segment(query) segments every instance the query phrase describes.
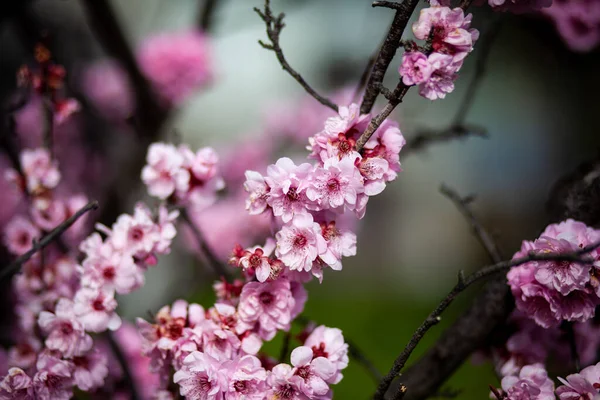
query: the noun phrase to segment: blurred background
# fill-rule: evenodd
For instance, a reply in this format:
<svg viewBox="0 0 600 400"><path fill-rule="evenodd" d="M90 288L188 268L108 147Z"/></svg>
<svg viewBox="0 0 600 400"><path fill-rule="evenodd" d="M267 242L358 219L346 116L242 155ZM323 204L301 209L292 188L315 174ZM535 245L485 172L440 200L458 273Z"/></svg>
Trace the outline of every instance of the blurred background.
<svg viewBox="0 0 600 400"><path fill-rule="evenodd" d="M497 30L474 101L464 122L486 129L489 138L472 137L433 145L400 158L404 170L383 194L370 200L367 216L359 223L358 256L345 260L343 272L328 271L322 284L312 281L304 315L322 324L338 327L369 356L380 370L386 372L417 326L454 284L458 269L473 270L489 262L459 211L438 192L441 182L453 186L461 195L476 194L473 210L496 237L507 258L518 249L523 239L534 239L550 220L544 207L553 183L581 163L599 154L598 120L600 79L597 73L600 54L592 43L584 50L565 39L564 32L556 30L556 15L493 13L486 7L472 7L473 25L483 33L492 28ZM303 159L306 140L330 114L320 104L305 95L301 87L282 70L273 53L259 47L257 40L266 38L264 24L252 10L261 0L218 0L206 34L210 79L195 91L169 104L169 113L162 118L143 115L142 134L118 116L140 101L126 77L127 66L115 63L118 43L90 1L60 0L5 1L0 7L0 101L7 107L19 94L15 77L20 65L33 63L33 47L43 36L55 60L66 68L67 91L83 105L73 119L55 130L56 141L66 145L56 154L64 171L89 197L99 199L105 224L132 208L135 201L148 199L137 178L149 139L188 143L193 150L207 145L218 149L229 180L228 195L240 189L239 170L264 168L283 154ZM369 0L273 0L274 11L287 13L281 43L288 61L317 89L345 102L352 95L368 60L386 33L393 14L389 9L373 9ZM146 287L120 301L123 315L132 320L182 297L208 305L215 299L211 287L215 276L191 250L184 231L177 249L148 272ZM198 29L203 0L115 0L109 2L134 58L153 37ZM429 102L412 89L393 115L408 141L425 129L445 129L461 105L482 49L476 45L460 74L455 91L442 100ZM239 238L246 245L261 243L265 225L246 218L242 200L213 206L197 217L198 225L223 259ZM446 385L464 399L487 398L489 384L499 386L491 365L473 366L468 362ZM340 399L367 399L376 385L359 365L351 362L334 394ZM28 103L16 116L18 135L23 146L40 139L39 110ZM417 358L479 289L474 288L463 295L425 339L412 357ZM385 84L392 89L398 81L399 53L389 69ZM10 218L19 204L2 204L0 223ZM86 151L67 145L76 139ZM277 350L277 338L270 348Z"/></svg>

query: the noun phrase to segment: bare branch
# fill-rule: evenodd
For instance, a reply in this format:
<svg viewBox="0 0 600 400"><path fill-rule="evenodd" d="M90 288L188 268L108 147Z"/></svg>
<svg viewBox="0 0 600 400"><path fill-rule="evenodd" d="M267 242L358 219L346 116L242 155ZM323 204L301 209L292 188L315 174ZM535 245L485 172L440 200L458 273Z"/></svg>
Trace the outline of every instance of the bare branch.
<svg viewBox="0 0 600 400"><path fill-rule="evenodd" d="M232 277L223 265L215 255L208 245L201 231L191 219L186 209L182 207L181 212L181 216L191 229L201 251L209 265L211 266L219 277L223 277L226 281L230 282L232 281Z"/></svg>
<svg viewBox="0 0 600 400"><path fill-rule="evenodd" d="M98 208L98 201L92 201L77 211L77 212L55 228L40 240L34 244L32 248L27 252L19 257L0 272L0 282L6 278L10 277L20 269L21 265L29 260L34 254L43 249L53 242L82 216L91 210Z"/></svg>
<svg viewBox="0 0 600 400"><path fill-rule="evenodd" d="M373 7L385 7L394 9L396 12L391 26L382 45L370 75L361 107L361 114L367 114L371 111L380 92L380 86L383 81L384 76L402 41L402 36L412 14L418 4L418 0L405 0L401 3L396 3L388 1L377 1L373 3Z"/></svg>
<svg viewBox="0 0 600 400"><path fill-rule="evenodd" d="M461 124L459 125L453 125L441 131L429 130L421 130L419 134L408 140L406 145L402 150L402 154L405 156L421 150L433 144L446 142L458 139L465 139L471 136L474 136L484 138L488 138L489 136L486 129L481 126Z"/></svg>
<svg viewBox="0 0 600 400"><path fill-rule="evenodd" d="M507 270L513 267L518 266L533 261L565 261L576 262L584 264L591 264L595 261L590 257L586 257L587 254L600 246L600 241L574 252L561 254L551 253L536 254L532 252L526 256L493 264L482 268L465 278L460 277L458 282L448 294L440 303L429 315L413 334L409 342L395 361L391 369L380 382L374 396L374 400L383 400L386 393L391 383L398 375L408 360L413 351L430 328L437 324L441 319L441 315L459 294L473 284L488 277ZM393 397L395 400L403 398L405 391Z"/></svg>
<svg viewBox="0 0 600 400"><path fill-rule="evenodd" d="M442 184L440 188L441 193L453 202L470 224L473 232L487 252L492 262L499 263L503 258L500 250L494 238L487 231L473 213L469 207L469 203L473 200L473 197L462 197L452 188L444 184Z"/></svg>
<svg viewBox="0 0 600 400"><path fill-rule="evenodd" d="M265 0L264 11L254 7L255 11L265 23L267 35L272 44L267 44L259 40L259 44L266 49L274 52L283 69L287 72L314 98L322 104L337 112L339 107L327 98L317 93L305 80L302 76L289 65L284 55L279 42L281 31L285 25L283 24L284 13L274 16L270 6L270 0Z"/></svg>
<svg viewBox="0 0 600 400"><path fill-rule="evenodd" d="M214 19L214 14L218 6L219 0L200 0L200 11L198 17L198 25L204 32L208 32L212 28L212 24Z"/></svg>

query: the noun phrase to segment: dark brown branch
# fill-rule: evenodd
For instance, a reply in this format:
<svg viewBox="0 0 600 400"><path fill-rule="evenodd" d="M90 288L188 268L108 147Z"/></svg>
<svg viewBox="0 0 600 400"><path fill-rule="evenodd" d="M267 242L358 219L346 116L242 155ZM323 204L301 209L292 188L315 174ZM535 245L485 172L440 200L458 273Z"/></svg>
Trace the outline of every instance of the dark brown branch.
<svg viewBox="0 0 600 400"><path fill-rule="evenodd" d="M392 24L381 47L368 81L360 111L364 114L370 113L380 92L380 86L382 83L386 72L397 51L401 44L403 33L413 12L418 4L418 0L405 0L401 3L395 3L387 1L377 1L373 3L373 7L385 7L395 9L396 11Z"/></svg>
<svg viewBox="0 0 600 400"><path fill-rule="evenodd" d="M223 277L226 281L230 282L232 281L232 277L210 248L207 243L201 231L191 219L187 211L184 207L181 211L181 216L190 228L197 242L201 252L210 266L219 277Z"/></svg>
<svg viewBox="0 0 600 400"><path fill-rule="evenodd" d="M395 361L391 369L384 377L381 381L374 396L374 400L383 400L386 393L391 383L398 375L408 360L413 351L430 328L439 323L441 319L441 315L459 294L473 284L488 277L501 272L505 272L510 268L524 264L531 261L564 261L577 262L585 264L590 264L594 262L593 258L584 256L600 246L600 241L575 252L561 254L549 253L539 254L531 253L527 256L505 261L484 267L465 278L461 270L458 275L458 282L448 294L417 329L404 349ZM404 393L394 396L394 399L399 399L403 397ZM409 388L412 386L405 385Z"/></svg>
<svg viewBox="0 0 600 400"><path fill-rule="evenodd" d="M561 327L565 331L567 341L568 341L574 368L575 372L579 372L581 368L579 355L578 353L576 340L574 328L572 322L565 321Z"/></svg>
<svg viewBox="0 0 600 400"><path fill-rule="evenodd" d="M487 252L492 262L498 263L502 261L503 257L497 243L492 236L487 231L470 209L469 205L474 198L474 196L462 197L452 188L444 184L442 184L440 188L440 192L454 203L457 208L470 224L474 234Z"/></svg>
<svg viewBox="0 0 600 400"><path fill-rule="evenodd" d="M98 208L98 202L93 200L51 231L39 241L35 243L29 251L20 256L0 272L0 281L11 276L19 270L22 264L28 261L33 255L53 242L82 216L91 210Z"/></svg>
<svg viewBox="0 0 600 400"><path fill-rule="evenodd" d="M417 152L433 144L446 142L458 139L465 139L471 136L475 136L483 138L489 138L488 134L485 128L474 125L458 124L460 125L453 125L441 131L429 130L421 130L419 134L408 140L402 151L403 156Z"/></svg>
<svg viewBox="0 0 600 400"><path fill-rule="evenodd" d="M218 6L219 0L200 0L201 8L198 17L198 25L204 32L208 32L212 28L214 17L215 12Z"/></svg>
<svg viewBox="0 0 600 400"><path fill-rule="evenodd" d="M140 400L141 398L135 381L127 359L121 348L121 347L115 338L112 332L107 332L104 334L123 372L126 387L130 390L130 400Z"/></svg>
<svg viewBox="0 0 600 400"><path fill-rule="evenodd" d="M275 53L277 58L283 69L287 72L314 98L322 104L337 112L339 107L330 100L316 92L305 80L301 75L290 66L285 57L279 43L281 31L285 25L283 22L284 13L280 13L278 16L274 16L270 6L270 0L265 0L264 11L254 7L254 11L259 15L266 25L266 30L270 45L260 40L259 43L262 47Z"/></svg>

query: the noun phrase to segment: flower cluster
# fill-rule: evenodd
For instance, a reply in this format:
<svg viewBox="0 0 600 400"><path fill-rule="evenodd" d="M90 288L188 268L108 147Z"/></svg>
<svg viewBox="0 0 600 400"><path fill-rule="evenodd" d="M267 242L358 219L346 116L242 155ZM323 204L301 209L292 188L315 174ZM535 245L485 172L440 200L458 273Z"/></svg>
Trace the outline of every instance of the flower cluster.
<svg viewBox="0 0 600 400"><path fill-rule="evenodd" d="M216 199L216 192L224 188L224 180L219 176L217 167L218 157L214 150L210 148L202 148L195 153L185 145L177 147L170 144L160 143L154 143L149 146L147 157L147 164L142 171L142 180L147 185L149 194L163 200L168 199L172 204L189 205L196 209L201 209L213 204Z"/></svg>
<svg viewBox="0 0 600 400"><path fill-rule="evenodd" d="M229 294L226 299L221 297L214 307L207 310L197 304L189 304L182 300L176 301L171 307L165 306L156 314L154 324L138 318L138 326L144 338L144 354L151 358L151 369L161 376L161 391L168 392L171 367L175 370L173 380L179 387L180 394L191 400L210 398L244 399L264 399L266 394L282 399L294 399L331 398L329 385L337 383L343 378L341 372L348 364L347 348L340 330L321 326L315 329L307 336L302 345L291 352L291 364L275 364L271 359L259 353L263 338L271 339L277 329L289 329L289 321L297 300L290 289L290 283L278 280L272 284L248 283L235 289L229 284L230 288L220 288ZM256 323L259 319L261 329L256 329Z"/></svg>
<svg viewBox="0 0 600 400"><path fill-rule="evenodd" d="M212 76L212 70L208 39L202 31L192 30L175 33L164 33L149 38L140 46L137 57L142 71L151 82L162 99L170 104L179 104L191 95L194 90L207 84Z"/></svg>
<svg viewBox="0 0 600 400"><path fill-rule="evenodd" d="M508 281L516 301L517 308L533 319L541 326L547 328L558 325L563 321L576 321L585 322L594 316L596 306L600 303L600 251L595 249L588 255L598 261L592 265L566 261L534 261L512 268L507 275ZM600 231L591 228L580 222L569 219L561 223L549 225L535 242L524 241L520 251L515 254L515 258L526 256L530 253L571 253L600 241Z"/></svg>
<svg viewBox="0 0 600 400"><path fill-rule="evenodd" d="M431 100L441 99L454 90L454 83L466 57L473 49L474 44L479 36L479 32L475 29L470 28L472 17L471 13L465 17L463 9L459 8L452 9L447 6L443 6L438 4L421 10L418 22L413 24L413 33L417 39L430 41L431 51L425 51L413 43L408 45L408 49L404 54L399 70L403 83L408 86L418 85L420 95Z"/></svg>
<svg viewBox="0 0 600 400"><path fill-rule="evenodd" d="M63 66L53 63L51 59L52 55L50 50L40 43L35 46L35 60L37 63L37 69L32 69L27 66L22 66L18 73L17 82L20 87L32 88L38 95L47 97L49 107L54 117L52 123L60 124L64 121L72 114L80 109L80 105L74 98L67 98L61 93L63 88L66 72Z"/></svg>
<svg viewBox="0 0 600 400"><path fill-rule="evenodd" d="M16 393L23 393L24 398L51 399L67 399L71 397L75 386L84 391L94 391L101 387L108 374L108 359L105 352L100 352L89 334L118 329L122 321L116 313L117 302L114 295L129 293L144 284L144 270L156 263L157 255L168 253L176 232L173 222L179 213L169 212L164 206L158 209L156 216L145 206L138 204L133 215L122 214L110 229L104 226L97 227L106 237L94 233L81 243L80 248L84 255L82 262L78 263L77 253L72 255L67 244L51 246L41 254L36 254L22 266L22 272L14 278L13 287L17 303L18 326L13 334L16 344L8 350L8 364L10 368L0 388L0 396L11 398ZM54 190L61 180L58 166L45 149L23 150L21 157L23 176L12 170L8 175L28 193L31 200L30 216L17 215L5 228L4 237L7 248L17 256L31 249L32 242L61 223L87 202L82 196L71 196L67 202L55 198ZM71 232L81 231L85 226L80 219Z"/></svg>
<svg viewBox="0 0 600 400"><path fill-rule="evenodd" d="M573 50L580 52L585 52L590 51L597 47L600 42L600 3L595 1L581 0L574 0L572 1L554 1L550 7L542 10L542 13L552 20L559 34L567 45Z"/></svg>

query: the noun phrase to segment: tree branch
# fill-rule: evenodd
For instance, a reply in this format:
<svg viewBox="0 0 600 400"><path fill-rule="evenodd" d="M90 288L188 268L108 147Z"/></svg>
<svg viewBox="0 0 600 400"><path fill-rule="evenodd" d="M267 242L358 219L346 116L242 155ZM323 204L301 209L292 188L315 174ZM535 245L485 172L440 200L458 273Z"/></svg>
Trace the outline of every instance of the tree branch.
<svg viewBox="0 0 600 400"><path fill-rule="evenodd" d="M374 400L383 400L386 393L391 383L398 375L408 360L413 351L430 328L441 321L441 315L459 294L473 284L490 276L501 272L505 272L509 269L532 261L564 261L577 262L585 264L591 264L595 261L590 257L584 256L600 246L600 241L584 248L574 252L561 254L549 253L537 254L532 252L526 256L511 260L504 261L491 265L482 268L465 278L461 270L458 275L458 282L454 287L417 329L402 352L394 362L393 366L380 382L374 396ZM395 400L403 398L405 392L396 394ZM412 386L404 384L409 388Z"/></svg>
<svg viewBox="0 0 600 400"><path fill-rule="evenodd" d="M382 45L370 75L365 92L364 98L360 108L361 114L367 114L371 111L380 92L380 86L383 81L386 72L395 55L398 48L401 44L402 36L412 14L418 4L418 0L405 0L401 3L397 3L386 1L377 1L373 3L373 7L386 7L396 10L393 22Z"/></svg>
<svg viewBox="0 0 600 400"><path fill-rule="evenodd" d="M183 220L187 223L191 230L200 248L200 250L208 263L213 269L219 277L223 277L226 281L231 282L232 280L231 274L227 271L223 265L215 255L208 245L201 231L191 219L186 209L182 207L181 212L181 216Z"/></svg>
<svg viewBox="0 0 600 400"><path fill-rule="evenodd" d="M259 44L265 49L273 51L282 67L288 73L314 98L322 104L337 112L339 107L327 98L319 94L306 82L304 78L289 65L284 55L279 42L281 31L284 26L283 19L285 15L282 13L277 16L274 16L270 6L270 0L265 0L264 10L262 11L255 7L254 10L260 17L265 22L267 35L271 44L265 43L259 39Z"/></svg>
<svg viewBox="0 0 600 400"><path fill-rule="evenodd" d="M20 256L0 272L0 281L10 277L20 269L21 265L29 260L34 254L43 249L53 242L82 216L91 210L98 208L98 201L92 201L79 210L73 215L55 228L40 240L34 244L30 250L24 254Z"/></svg>
<svg viewBox="0 0 600 400"><path fill-rule="evenodd" d="M402 154L405 156L419 151L433 144L451 141L458 139L465 139L471 136L475 136L483 138L488 138L489 136L486 129L481 126L462 124L454 124L441 131L429 130L421 130L419 134L408 140L406 145L402 150Z"/></svg>
<svg viewBox="0 0 600 400"><path fill-rule="evenodd" d="M382 374L377 368L364 354L356 345L354 342L347 338L344 339L348 345L348 350L350 357L351 357L365 368L375 383L379 383L382 378Z"/></svg>
<svg viewBox="0 0 600 400"><path fill-rule="evenodd" d="M442 184L440 188L440 192L454 203L457 208L470 224L473 232L487 252L492 262L499 263L503 258L500 250L496 242L472 212L469 207L469 205L474 198L473 196L461 197L455 190L444 184Z"/></svg>
<svg viewBox="0 0 600 400"><path fill-rule="evenodd" d="M200 11L198 17L198 25L204 32L208 32L212 27L213 22L214 18L214 14L218 6L219 0L200 0Z"/></svg>

